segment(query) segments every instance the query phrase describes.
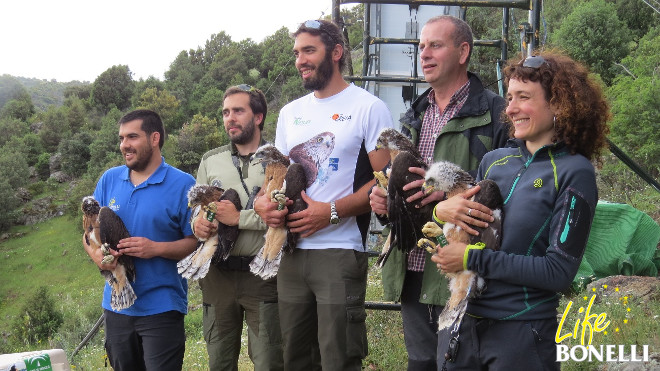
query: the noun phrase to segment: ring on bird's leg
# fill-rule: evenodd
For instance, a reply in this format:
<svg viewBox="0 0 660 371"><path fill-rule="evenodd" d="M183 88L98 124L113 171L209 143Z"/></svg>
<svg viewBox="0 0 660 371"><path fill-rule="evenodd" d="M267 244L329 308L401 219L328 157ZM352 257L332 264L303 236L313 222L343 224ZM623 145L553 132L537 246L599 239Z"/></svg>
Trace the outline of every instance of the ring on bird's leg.
<svg viewBox="0 0 660 371"><path fill-rule="evenodd" d="M472 209L470 208L467 213L467 215L471 217L471 215Z"/></svg>

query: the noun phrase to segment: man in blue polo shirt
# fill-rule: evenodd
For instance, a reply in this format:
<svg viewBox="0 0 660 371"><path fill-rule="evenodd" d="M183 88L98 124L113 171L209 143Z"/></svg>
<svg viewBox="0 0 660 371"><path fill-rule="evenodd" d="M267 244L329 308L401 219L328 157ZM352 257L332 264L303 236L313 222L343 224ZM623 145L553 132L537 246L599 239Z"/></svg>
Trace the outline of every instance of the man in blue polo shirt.
<svg viewBox="0 0 660 371"><path fill-rule="evenodd" d="M165 137L163 124L157 113L147 110L136 110L127 114L119 120L119 131L120 149L126 165L110 168L100 177L93 195L100 205L110 207L123 221L132 237L121 240L118 246L120 252L112 255L125 254L133 257L136 273L136 280L132 285L137 297L133 305L120 311L112 311L110 304L111 289L106 282L102 305L105 311L106 349L111 366L117 371L126 370L182 370L185 347L184 316L187 312L187 282L178 274L176 264L195 249L196 241L189 225L190 211L187 206L187 190L196 183L193 177L165 163L161 150ZM112 269L117 263L103 264L100 249L94 250L83 242L87 252L100 269Z"/></svg>

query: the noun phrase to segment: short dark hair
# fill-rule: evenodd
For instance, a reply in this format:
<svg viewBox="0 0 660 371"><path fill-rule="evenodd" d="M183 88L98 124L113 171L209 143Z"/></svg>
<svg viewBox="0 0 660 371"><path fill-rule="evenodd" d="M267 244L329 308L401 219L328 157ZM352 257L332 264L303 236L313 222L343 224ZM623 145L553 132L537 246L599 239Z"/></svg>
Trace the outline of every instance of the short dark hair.
<svg viewBox="0 0 660 371"><path fill-rule="evenodd" d="M255 114L263 113L263 117L260 124L258 126L262 132L266 118L267 112L267 104L265 96L262 91L249 85L242 84L235 86L229 87L225 92L223 96L223 102L228 97L235 94L242 93L249 95L249 105L254 115Z"/></svg>
<svg viewBox="0 0 660 371"><path fill-rule="evenodd" d="M320 37L326 48L326 53L331 53L337 43L343 48L342 56L338 62L340 71L343 71L346 63L346 57L347 53L345 40L341 29L333 22L325 20L311 20L301 23L296 32L292 33L294 38L304 32L308 33L315 36L320 36ZM320 24L318 28L307 26L308 22L317 22Z"/></svg>
<svg viewBox="0 0 660 371"><path fill-rule="evenodd" d="M136 120L141 120L141 130L145 132L147 135L151 135L152 133L157 132L160 134L159 144L159 148L162 149L165 139L165 135L166 135L163 123L160 116L154 111L144 109L140 109L129 112L119 119L119 125L122 125L128 122Z"/></svg>
<svg viewBox="0 0 660 371"><path fill-rule="evenodd" d="M453 16L447 15L441 15L430 18L425 25L441 21L448 21L454 25L454 30L452 34L452 38L454 42L454 46L457 47L464 42L467 42L469 46L469 50L468 57L465 63L469 63L473 48L474 44L474 39L473 35L472 30L468 23L459 18Z"/></svg>

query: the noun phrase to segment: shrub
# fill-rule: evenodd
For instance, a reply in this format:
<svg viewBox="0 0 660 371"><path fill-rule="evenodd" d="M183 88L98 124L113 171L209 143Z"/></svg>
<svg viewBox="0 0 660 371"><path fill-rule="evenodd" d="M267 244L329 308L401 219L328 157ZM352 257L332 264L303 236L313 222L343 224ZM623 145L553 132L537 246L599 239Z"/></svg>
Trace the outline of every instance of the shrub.
<svg viewBox="0 0 660 371"><path fill-rule="evenodd" d="M55 307L55 302L45 286L41 286L33 296L29 299L21 310L15 321L14 327L15 331L12 335L17 342L22 342L26 344L33 344L46 341L56 333L63 321L63 315Z"/></svg>

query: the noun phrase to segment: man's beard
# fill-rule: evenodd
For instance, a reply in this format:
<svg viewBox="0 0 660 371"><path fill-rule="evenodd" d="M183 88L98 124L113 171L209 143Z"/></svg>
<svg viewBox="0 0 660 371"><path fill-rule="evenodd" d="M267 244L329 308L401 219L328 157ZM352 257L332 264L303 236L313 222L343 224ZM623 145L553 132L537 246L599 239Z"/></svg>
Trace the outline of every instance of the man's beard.
<svg viewBox="0 0 660 371"><path fill-rule="evenodd" d="M153 153L153 149L150 147L146 147L146 150L142 152L136 149L135 151L136 161L132 164L126 163L127 167L131 170L139 172L145 170L149 163Z"/></svg>
<svg viewBox="0 0 660 371"><path fill-rule="evenodd" d="M234 136L230 136L230 140L235 144L242 145L249 143L253 139L255 128L254 117L249 122L242 126L240 134Z"/></svg>
<svg viewBox="0 0 660 371"><path fill-rule="evenodd" d="M328 84L333 73L332 54L326 51L326 55L324 59L321 63L315 70L315 76L309 79L303 81L303 85L305 89L312 90L321 90L325 88Z"/></svg>

